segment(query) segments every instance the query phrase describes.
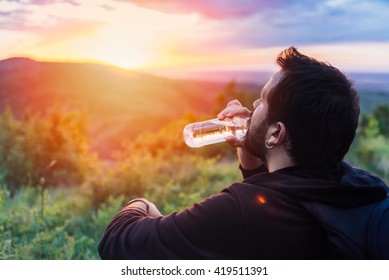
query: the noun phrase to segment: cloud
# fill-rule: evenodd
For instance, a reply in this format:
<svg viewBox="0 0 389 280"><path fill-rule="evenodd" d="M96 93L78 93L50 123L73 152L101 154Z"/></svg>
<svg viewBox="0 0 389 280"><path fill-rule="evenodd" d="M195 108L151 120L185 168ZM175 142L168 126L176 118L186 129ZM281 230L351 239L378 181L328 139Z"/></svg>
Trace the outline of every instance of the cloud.
<svg viewBox="0 0 389 280"><path fill-rule="evenodd" d="M303 9L297 6L291 6L287 12L295 16L286 16L285 10L274 10L264 15L264 19L259 21L262 23L267 22L271 32L267 33L278 35L275 37L268 37L269 41L282 43L290 41L302 44L333 43L341 42L380 41L389 41L389 26L385 23L389 17L389 3L377 1L337 1L328 1L321 4L312 9Z"/></svg>
<svg viewBox="0 0 389 280"><path fill-rule="evenodd" d="M197 47L203 50L211 49L212 45L225 48L235 49L280 46L321 44L351 42L389 42L389 25L385 23L389 17L389 3L384 1L372 1L332 0L318 2L314 5L308 5L302 1L295 1L286 7L269 8L259 13L253 13L250 17L232 18L225 20L215 21L206 31L207 37L212 39ZM195 48L196 44L192 42L190 48Z"/></svg>
<svg viewBox="0 0 389 280"><path fill-rule="evenodd" d="M195 0L197 1L189 0L150 0L146 1L142 0L115 0L122 2L131 3L144 8L153 9L166 13L197 13L208 18L218 19L247 17L265 10L271 8L279 7L291 1L283 0L264 1L252 0Z"/></svg>
<svg viewBox="0 0 389 280"><path fill-rule="evenodd" d="M66 3L71 4L77 6L81 4L76 0L6 0L3 2L12 2L16 3L25 4L42 5L48 5L58 3Z"/></svg>
<svg viewBox="0 0 389 280"><path fill-rule="evenodd" d="M45 9L50 6L61 5L61 7L68 6L73 6L78 5L72 0L57 1L53 0L31 0L29 1L18 0L14 1L0 1L0 29L17 30L26 30L39 29L39 27L46 29L57 25L61 21L61 17L52 13L45 13Z"/></svg>
<svg viewBox="0 0 389 280"><path fill-rule="evenodd" d="M4 1L0 0L0 31L13 31L4 33L12 39L16 37L13 32L20 31L24 35L32 36L36 46L41 42L46 45L56 45L50 42L63 42L68 45L73 44L75 53L79 45L87 45L88 36L96 41L98 37L104 42L111 42L113 47L105 47L117 50L117 46L135 46L142 50L157 50L167 56L179 56L189 61L193 57L202 56L209 59L220 54L233 55L246 53L263 48L283 48L293 45L298 47L325 44L359 44L363 42L389 42L389 25L385 23L389 17L389 1L380 0L274 0L270 1L250 0L95 0L84 1L78 0L30 0ZM3 46L6 38L2 37L0 41ZM128 45L122 42L128 40Z"/></svg>
<svg viewBox="0 0 389 280"><path fill-rule="evenodd" d="M127 20L135 15L138 10L150 11L151 10L142 9L132 5L129 5L112 0L90 0L86 1L76 0L0 0L0 29L22 29L32 27L47 29L56 25L60 25L63 20L71 22L73 19L75 24L79 24L83 22L106 22L112 20L111 14L115 12L124 20Z"/></svg>
<svg viewBox="0 0 389 280"><path fill-rule="evenodd" d="M80 40L99 31L105 24L98 20L84 16L84 10L81 11L81 7L76 5L70 1L0 1L0 8L0 43L3 56L7 54L10 56L17 54L30 53L33 49L46 48L57 45L63 42ZM99 10L105 10L100 7Z"/></svg>
<svg viewBox="0 0 389 280"><path fill-rule="evenodd" d="M213 50L217 52L217 48L221 46L226 50L231 49L264 47L328 43L372 41L384 42L389 40L389 25L385 23L389 17L389 1L333 0L320 0L316 1L302 0L277 0L269 1L247 0L164 0L115 0L118 2L136 5L143 8L157 10L163 13L172 14L185 14L196 13L202 18L187 34L181 34L182 38L180 46L184 51L204 53Z"/></svg>
<svg viewBox="0 0 389 280"><path fill-rule="evenodd" d="M88 4L79 0L19 0L17 1L1 1L0 4L9 3L9 9L4 13L0 13L0 28L10 29L15 28L26 28L40 25L47 28L61 21L62 11L71 11L66 13L66 17L75 17L79 22L86 21L104 21L104 12L122 11L125 6L132 7L137 6L146 10L156 10L166 15L171 14L196 14L201 17L196 24L189 31L180 33L176 30L177 38L182 38L180 46L184 49L201 52L220 46L231 49L243 47L263 47L296 44L312 44L333 42L374 41L384 41L389 40L389 25L385 24L389 16L389 1L333 0L276 0L270 1L248 0L117 0L96 0ZM60 13L53 15L34 16L40 9L40 5L44 8L51 6L59 6ZM90 10L93 6L101 8L102 12L84 13L86 5ZM91 18L91 14L98 14L101 18ZM31 6L39 8L32 12ZM128 13L128 18L136 16ZM125 20L126 15L121 14Z"/></svg>

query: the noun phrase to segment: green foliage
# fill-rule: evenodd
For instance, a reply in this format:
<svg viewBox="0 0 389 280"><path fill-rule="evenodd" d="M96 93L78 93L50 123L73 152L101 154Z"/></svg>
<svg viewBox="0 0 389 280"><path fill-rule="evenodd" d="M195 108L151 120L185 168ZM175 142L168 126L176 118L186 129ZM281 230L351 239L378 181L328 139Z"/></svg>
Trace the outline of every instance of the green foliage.
<svg viewBox="0 0 389 280"><path fill-rule="evenodd" d="M379 175L389 184L389 105L385 104L381 104L374 109L371 114L365 114L361 116L360 123L356 139L352 145L346 159L351 163L361 168L366 169Z"/></svg>
<svg viewBox="0 0 389 280"><path fill-rule="evenodd" d="M380 131L379 126L378 120L373 116L365 114L361 116L359 127L359 131L358 132L360 137L367 138L374 137L378 136Z"/></svg>
<svg viewBox="0 0 389 280"><path fill-rule="evenodd" d="M379 133L385 137L389 138L389 104L380 104L374 109L372 114L377 121L379 130Z"/></svg>
<svg viewBox="0 0 389 280"><path fill-rule="evenodd" d="M155 203L164 214L181 210L210 195L218 192L233 182L239 179L240 175L237 169L228 162L221 162L216 159L206 159L201 157L190 156L186 157L172 157L170 162L160 160L150 157L143 159L139 165L130 167L130 162L123 163L123 171L127 167L132 168L130 173L117 171L108 176L107 180L111 182L131 181L128 185L123 185L116 189L109 184L93 191L102 192L109 197L97 205L93 194L87 188L44 189L44 211L42 211L41 194L43 188L33 187L19 189L12 198L8 189L3 186L0 190L0 255L0 259L98 259L97 246L102 233L111 219L123 206L125 201L137 196L144 196ZM138 180L143 180L140 190L134 189ZM117 177L118 172L127 177Z"/></svg>
<svg viewBox="0 0 389 280"><path fill-rule="evenodd" d="M98 259L97 246L99 240L105 227L113 216L121 209L122 201L110 199L96 210L92 209L90 199L75 188L65 190L53 189L45 191L46 209L43 217L41 213L41 205L39 201L39 188L22 188L11 198L8 190L2 186L0 190L0 259Z"/></svg>
<svg viewBox="0 0 389 280"><path fill-rule="evenodd" d="M46 184L50 186L71 185L80 184L83 180L87 170L88 162L91 161L92 155L88 154L88 147L85 130L82 123L83 121L81 114L71 113L61 114L54 112L50 114L45 118L26 114L24 118L19 120L14 117L11 110L7 109L0 117L0 178L12 191L23 186L33 186L42 183L43 177Z"/></svg>
<svg viewBox="0 0 389 280"><path fill-rule="evenodd" d="M352 164L360 168L368 170L371 172L375 173L384 179L389 184L389 139L382 136L383 135L378 135L373 137L361 137L356 139L352 145L349 152L347 156L347 160Z"/></svg>
<svg viewBox="0 0 389 280"><path fill-rule="evenodd" d="M190 206L194 203L199 201L204 198L219 192L230 185L234 182L241 180L241 176L237 168L237 162L235 166L228 162L218 162L217 158L207 159L200 157L186 157L180 158L176 157L171 159L168 169L163 171L157 180L151 180L144 195L151 201L155 202L156 206L160 209L162 213L167 214L173 211L178 211Z"/></svg>

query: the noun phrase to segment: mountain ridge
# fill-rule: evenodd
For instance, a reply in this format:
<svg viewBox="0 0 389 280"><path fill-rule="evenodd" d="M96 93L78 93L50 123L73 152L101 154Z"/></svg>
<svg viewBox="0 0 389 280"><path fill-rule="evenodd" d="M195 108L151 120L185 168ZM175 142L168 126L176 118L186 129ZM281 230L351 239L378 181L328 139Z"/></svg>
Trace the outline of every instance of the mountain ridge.
<svg viewBox="0 0 389 280"><path fill-rule="evenodd" d="M16 117L21 117L26 110L43 115L54 108L63 111L81 111L88 115L88 128L93 148L102 155L108 154L119 145L123 139L130 140L135 138L139 134L155 130L174 120L180 119L191 113L196 116L214 114L219 108L215 108L215 98L223 92L231 81L235 81L239 91L255 94L259 93L260 87L268 78L269 72L254 73L250 71L250 77L257 80L251 83L244 79L236 79L230 71L226 77L221 71L213 77L211 72L205 73L205 81L193 76L181 76L182 79L155 75L150 73L138 72L111 66L93 63L69 62L40 62L29 58L19 57L8 58L0 61L0 113L8 107L12 109ZM351 73L350 77L355 80L356 87L359 89L362 112L369 112L378 104L389 103L389 74L384 73L376 74Z"/></svg>
<svg viewBox="0 0 389 280"><path fill-rule="evenodd" d="M166 123L183 117L190 112L194 114L207 114L213 109L213 101L216 95L223 89L224 85L220 83L200 82L188 83L184 81L177 81L145 73L141 73L104 65L89 63L41 62L19 57L0 61L0 111L4 111L9 106L17 117L22 116L26 110L36 113L45 114L54 107L62 111L80 111L85 112L90 120L88 124L90 134L92 139L98 137L100 141L97 150L103 153L114 148L123 138L130 139L135 137L140 133L153 130Z"/></svg>

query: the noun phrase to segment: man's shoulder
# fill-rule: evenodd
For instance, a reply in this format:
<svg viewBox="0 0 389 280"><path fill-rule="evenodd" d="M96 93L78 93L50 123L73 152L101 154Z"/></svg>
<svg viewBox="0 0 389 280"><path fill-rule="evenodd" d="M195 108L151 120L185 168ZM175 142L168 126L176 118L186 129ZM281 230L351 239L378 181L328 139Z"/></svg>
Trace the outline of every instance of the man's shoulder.
<svg viewBox="0 0 389 280"><path fill-rule="evenodd" d="M235 197L236 200L241 204L257 206L259 204L264 204L270 202L274 206L279 205L277 206L283 205L285 206L290 205L294 205L299 204L294 197L290 196L288 192L284 192L282 187L277 189L273 184L263 182L263 184L254 184L246 182L238 182L233 184L229 187L223 190L224 193L228 193ZM277 202L284 201L281 203L274 203Z"/></svg>

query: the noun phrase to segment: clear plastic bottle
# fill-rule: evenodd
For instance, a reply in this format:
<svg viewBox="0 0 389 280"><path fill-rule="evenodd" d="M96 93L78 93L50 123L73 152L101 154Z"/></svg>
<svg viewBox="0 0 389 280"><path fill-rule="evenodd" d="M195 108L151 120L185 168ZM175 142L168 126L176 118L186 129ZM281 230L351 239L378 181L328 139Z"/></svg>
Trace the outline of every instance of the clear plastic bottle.
<svg viewBox="0 0 389 280"><path fill-rule="evenodd" d="M233 119L227 118L222 121L218 119L213 119L201 122L191 123L184 127L183 134L185 143L190 147L194 148L225 141L227 136L234 136L238 138L242 138L246 135L249 125L250 119L249 117L245 118L237 117L231 118Z"/></svg>

